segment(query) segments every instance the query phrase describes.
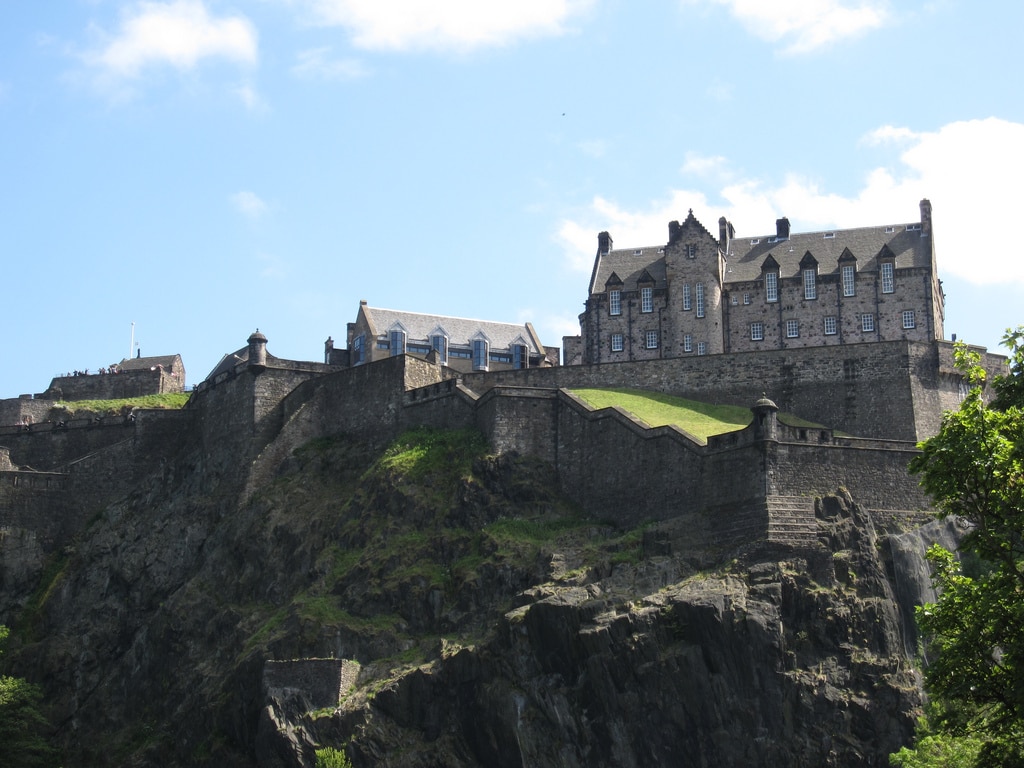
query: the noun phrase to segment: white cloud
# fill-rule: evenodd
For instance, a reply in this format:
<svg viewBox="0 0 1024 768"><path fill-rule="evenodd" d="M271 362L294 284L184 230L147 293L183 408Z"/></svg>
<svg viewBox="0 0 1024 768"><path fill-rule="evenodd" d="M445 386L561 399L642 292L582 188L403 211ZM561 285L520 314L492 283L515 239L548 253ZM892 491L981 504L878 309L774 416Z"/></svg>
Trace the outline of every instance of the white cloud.
<svg viewBox="0 0 1024 768"><path fill-rule="evenodd" d="M268 209L267 204L253 192L244 190L228 196L231 202L238 212L251 219L259 219Z"/></svg>
<svg viewBox="0 0 1024 768"><path fill-rule="evenodd" d="M839 40L857 36L883 25L889 17L886 0L860 0L853 2L846 0L717 0L682 0L686 4L710 2L726 6L731 14L752 34L769 42L782 44L785 53L796 54L810 52Z"/></svg>
<svg viewBox="0 0 1024 768"><path fill-rule="evenodd" d="M634 212L602 197L595 198L585 215L560 223L557 238L565 248L567 265L578 272L591 271L599 230L610 230L618 247L650 246L667 242L667 222L684 218L689 208L714 233L720 216L725 215L743 236L772 234L776 217L789 216L795 231L915 222L919 217L918 201L926 197L933 202L935 241L940 274L954 275L981 286L1024 282L1024 261L1007 236L1020 216L1017 180L1024 175L1024 124L991 118L946 124L932 133L887 126L869 134L896 137L908 143L895 169L875 168L866 173L860 190L850 197L828 192L812 180L782 171L780 183L773 185L754 178L719 183L712 202L699 190L677 190L644 210ZM700 164L687 158L687 165Z"/></svg>
<svg viewBox="0 0 1024 768"><path fill-rule="evenodd" d="M577 146L582 153L594 158L603 158L607 153L608 149L608 145L606 141L601 139L593 139L579 142Z"/></svg>
<svg viewBox="0 0 1024 768"><path fill-rule="evenodd" d="M297 57L298 61L292 68L292 73L300 77L344 81L357 79L365 76L368 72L362 63L354 59L335 59L330 56L331 51L330 47L322 47L298 52Z"/></svg>
<svg viewBox="0 0 1024 768"><path fill-rule="evenodd" d="M517 0L513 2L482 2L478 0L344 0L303 0L312 12L316 23L344 27L351 31L354 44L359 48L387 50L424 49L468 49L509 44L520 39L563 34L570 18L583 12L592 5L593 0Z"/></svg>
<svg viewBox="0 0 1024 768"><path fill-rule="evenodd" d="M167 65L180 70L190 70L205 58L221 58L247 65L256 63L258 52L257 32L251 22L243 16L212 17L201 0L176 0L168 3L141 1L123 13L118 32L112 36L101 33L105 43L85 55L85 61L109 78L120 79L137 79L147 67Z"/></svg>
<svg viewBox="0 0 1024 768"><path fill-rule="evenodd" d="M248 110L255 112L261 112L265 111L269 108L267 102L257 90L252 86L248 84L243 84L233 89L233 93L241 100Z"/></svg>
<svg viewBox="0 0 1024 768"><path fill-rule="evenodd" d="M861 143L867 146L877 146L887 144L900 143L920 139L918 134L905 127L897 127L886 125L872 131L867 134L862 138Z"/></svg>

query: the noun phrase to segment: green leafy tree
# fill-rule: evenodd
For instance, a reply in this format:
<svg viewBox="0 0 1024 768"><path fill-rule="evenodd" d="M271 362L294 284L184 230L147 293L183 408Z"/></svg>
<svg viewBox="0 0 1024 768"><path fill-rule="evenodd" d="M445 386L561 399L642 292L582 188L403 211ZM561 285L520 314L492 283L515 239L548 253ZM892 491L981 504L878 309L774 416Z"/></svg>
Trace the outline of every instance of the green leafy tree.
<svg viewBox="0 0 1024 768"><path fill-rule="evenodd" d="M49 725L39 710L41 695L37 687L20 678L0 675L0 763L11 768L31 768L56 765L56 753L43 736L49 729ZM0 625L0 654L8 634L8 629Z"/></svg>
<svg viewBox="0 0 1024 768"><path fill-rule="evenodd" d="M929 693L940 705L930 724L937 730L918 741L919 753L928 737L948 751L958 738L980 742L976 765L1024 766L1024 326L1006 334L1004 342L1011 351L1009 372L991 381L994 397L986 397L986 376L978 354L960 343L955 348L956 361L971 389L957 411L945 413L940 433L921 444L922 453L911 462L911 471L921 475L921 485L933 498L942 516L958 515L971 525L959 548L960 558L937 546L928 551L939 596L936 602L920 607L917 618L928 643L926 681ZM938 758L932 762L905 762L898 765L950 765ZM963 564L976 563L968 576Z"/></svg>

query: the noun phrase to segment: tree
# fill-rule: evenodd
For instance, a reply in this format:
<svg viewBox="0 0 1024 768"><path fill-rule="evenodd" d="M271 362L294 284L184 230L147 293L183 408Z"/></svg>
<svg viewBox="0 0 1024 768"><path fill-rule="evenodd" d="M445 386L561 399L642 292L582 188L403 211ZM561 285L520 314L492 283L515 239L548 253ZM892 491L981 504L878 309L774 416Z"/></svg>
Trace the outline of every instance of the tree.
<svg viewBox="0 0 1024 768"><path fill-rule="evenodd" d="M37 767L56 765L56 753L43 736L49 729L49 725L39 710L41 695L38 688L23 679L0 675L0 753L3 757L3 765L13 768L33 768ZM0 654L9 629L0 625Z"/></svg>
<svg viewBox="0 0 1024 768"><path fill-rule="evenodd" d="M971 389L958 410L945 413L939 433L920 444L922 452L910 464L911 471L920 474L922 487L932 496L941 516L957 515L969 523L969 531L958 548L959 558L937 546L928 551L939 596L936 602L918 608L918 621L927 640L926 688L939 705L932 727L949 736L980 739L982 743L977 765L1024 766L1024 325L1005 335L1004 344L1011 350L1009 371L993 380L991 397L986 391L988 382L978 354L960 343L955 348L956 361Z"/></svg>

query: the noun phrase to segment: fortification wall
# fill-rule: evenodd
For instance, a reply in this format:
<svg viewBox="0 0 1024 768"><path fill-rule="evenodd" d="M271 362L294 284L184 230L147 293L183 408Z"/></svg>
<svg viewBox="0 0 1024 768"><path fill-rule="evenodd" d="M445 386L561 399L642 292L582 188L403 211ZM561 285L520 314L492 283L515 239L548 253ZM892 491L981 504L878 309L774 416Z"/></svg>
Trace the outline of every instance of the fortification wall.
<svg viewBox="0 0 1024 768"><path fill-rule="evenodd" d="M955 407L959 400L959 377L938 353L951 360L942 343L895 341L845 345L841 347L791 349L646 361L464 374L463 383L480 394L495 386L518 386L551 388L618 387L648 389L718 404L748 405L765 393L784 411L852 435L917 441L936 432L943 407ZM985 362L996 369L1004 358L988 354Z"/></svg>
<svg viewBox="0 0 1024 768"><path fill-rule="evenodd" d="M51 409L56 403L50 400L34 398L30 395L24 395L18 398L12 398L0 400L0 428L31 423L43 422L47 420Z"/></svg>
<svg viewBox="0 0 1024 768"><path fill-rule="evenodd" d="M117 373L89 374L55 377L42 397L52 400L78 401L79 400L131 398L155 394L184 392L185 383L183 377L175 375L170 371L158 369L154 370L130 370Z"/></svg>
<svg viewBox="0 0 1024 768"><path fill-rule="evenodd" d="M35 423L28 429L13 427L0 427L0 445L6 446L10 452L10 459L15 465L41 471L56 470L81 457L119 442L132 435L136 424L120 415L98 419L73 419L61 425L50 422Z"/></svg>

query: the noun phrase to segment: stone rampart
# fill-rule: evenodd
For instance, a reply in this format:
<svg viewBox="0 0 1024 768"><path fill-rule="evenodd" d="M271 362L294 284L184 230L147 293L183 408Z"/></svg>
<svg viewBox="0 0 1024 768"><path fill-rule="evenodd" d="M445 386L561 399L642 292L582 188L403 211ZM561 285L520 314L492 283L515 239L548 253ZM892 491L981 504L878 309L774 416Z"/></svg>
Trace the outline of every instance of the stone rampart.
<svg viewBox="0 0 1024 768"><path fill-rule="evenodd" d="M765 393L784 411L852 435L917 441L937 432L943 409L957 408L961 397L959 373L952 366L952 344L948 342L922 342L892 341L825 347L701 356L645 361L465 374L462 382L470 389L481 394L495 386L517 386L560 389L607 387L646 389L717 404L748 405ZM994 372L1005 368L1005 357L985 354L985 365Z"/></svg>
<svg viewBox="0 0 1024 768"><path fill-rule="evenodd" d="M299 691L307 697L310 705L315 709L320 709L337 707L343 695L349 691L356 683L360 668L358 661L343 659L321 659L312 658L291 660L266 660L263 672L263 686L265 695L279 694L287 691Z"/></svg>
<svg viewBox="0 0 1024 768"><path fill-rule="evenodd" d="M127 370L116 373L97 373L55 377L46 392L41 394L41 398L55 401L106 400L138 397L155 394L184 392L185 381L175 372L155 367L151 370Z"/></svg>

